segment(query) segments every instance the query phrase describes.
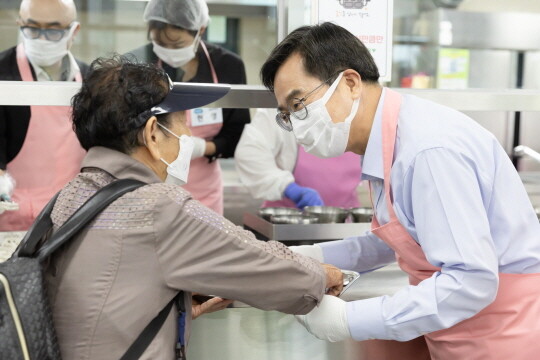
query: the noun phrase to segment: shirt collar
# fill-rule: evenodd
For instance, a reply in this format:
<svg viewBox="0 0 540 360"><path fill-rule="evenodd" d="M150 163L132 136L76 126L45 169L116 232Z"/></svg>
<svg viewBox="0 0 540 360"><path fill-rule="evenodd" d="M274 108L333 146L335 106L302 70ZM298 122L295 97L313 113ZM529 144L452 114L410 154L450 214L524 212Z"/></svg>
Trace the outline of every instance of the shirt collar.
<svg viewBox="0 0 540 360"><path fill-rule="evenodd" d="M149 184L163 182L149 167L128 155L118 151L104 147L97 146L89 149L89 150L82 163L81 168L96 168L101 169L118 179L126 179L126 178L138 180Z"/></svg>
<svg viewBox="0 0 540 360"><path fill-rule="evenodd" d="M377 107L367 144L366 151L362 159L362 180L375 180L384 179L383 159L382 148L382 115L386 88L383 88Z"/></svg>
<svg viewBox="0 0 540 360"><path fill-rule="evenodd" d="M69 53L62 59L61 72L61 81L73 81L76 75L80 70L78 65L76 61L71 52L67 52ZM35 72L37 81L52 81L52 80L48 73L41 67L35 64L28 58Z"/></svg>

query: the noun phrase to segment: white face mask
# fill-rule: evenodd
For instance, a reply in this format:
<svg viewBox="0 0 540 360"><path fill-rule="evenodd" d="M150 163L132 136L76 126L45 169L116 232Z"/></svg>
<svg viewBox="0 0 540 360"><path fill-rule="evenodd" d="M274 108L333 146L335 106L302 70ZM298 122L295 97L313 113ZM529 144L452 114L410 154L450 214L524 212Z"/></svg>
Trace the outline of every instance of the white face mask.
<svg viewBox="0 0 540 360"><path fill-rule="evenodd" d="M343 71L325 93L323 97L306 106L308 113L307 117L303 120L296 119L291 113L290 119L293 126L293 132L297 140L303 147L305 151L321 158L327 158L340 156L345 152L348 141L351 123L357 112L359 107L360 101L359 99L354 100L351 109L350 113L343 122L334 123L326 107L326 104L334 93L343 75Z"/></svg>
<svg viewBox="0 0 540 360"><path fill-rule="evenodd" d="M77 27L77 23L73 23L71 27L66 35L62 39L57 42L39 38L35 39L29 39L21 35L26 56L35 65L42 67L50 66L62 60L69 52L68 43L71 39L75 30Z"/></svg>
<svg viewBox="0 0 540 360"><path fill-rule="evenodd" d="M160 160L167 165L167 176L164 183L179 185L184 185L187 183L188 179L191 157L194 145L194 143L191 137L186 135L179 136L175 134L169 129L158 123L159 126L174 136L179 139L179 153L177 157L173 162L169 163L162 158Z"/></svg>
<svg viewBox="0 0 540 360"><path fill-rule="evenodd" d="M177 49L172 49L163 47L158 44L154 41L152 41L153 45L153 50L156 55L163 61L174 68L181 67L185 65L195 57L199 42L199 34L198 32L194 39L193 43L185 47Z"/></svg>

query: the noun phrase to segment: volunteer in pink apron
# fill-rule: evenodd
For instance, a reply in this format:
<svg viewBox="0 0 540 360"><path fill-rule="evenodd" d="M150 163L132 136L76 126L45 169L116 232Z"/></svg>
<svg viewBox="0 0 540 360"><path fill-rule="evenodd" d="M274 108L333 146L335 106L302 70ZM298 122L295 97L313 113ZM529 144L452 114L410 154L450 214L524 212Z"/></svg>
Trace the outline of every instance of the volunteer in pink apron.
<svg viewBox="0 0 540 360"><path fill-rule="evenodd" d="M151 42L129 53L141 61L155 63L162 67L175 82L246 84L246 76L243 62L237 55L221 47L201 40L209 21L208 8L204 0L151 0L145 10L144 19L148 24L148 36ZM193 152L189 182L183 187L192 193L195 198L218 213L223 215L223 189L221 169L217 159L232 157L241 135L244 125L250 121L248 109L199 108L187 112L188 121L195 141L195 147Z"/></svg>
<svg viewBox="0 0 540 360"><path fill-rule="evenodd" d="M264 200L263 207L280 206L295 208L302 208L306 206L321 205L347 207L357 207L359 204L356 190L359 184L361 175L360 156L350 153L331 159L322 159L308 153L297 143L293 133L284 131L275 124L275 109L258 109L250 125L246 125L235 153L235 164L241 181L247 188L253 197Z"/></svg>
<svg viewBox="0 0 540 360"><path fill-rule="evenodd" d="M12 200L20 209L0 214L0 231L18 231L28 229L37 215L52 196L79 172L82 159L85 153L73 132L69 106L1 106L0 114L0 194L4 201ZM19 23L22 43L15 47L0 53L0 80L29 81L81 81L81 67L84 71L87 66L75 60L69 51L74 37L80 26L76 19L76 10L73 1L49 0L26 0L21 3Z"/></svg>
<svg viewBox="0 0 540 360"><path fill-rule="evenodd" d="M281 111L278 117L290 126L296 137L308 152L323 157L336 157L347 151L363 155L362 178L369 181L375 214L371 231L364 235L296 249L301 252L341 268L367 272L397 259L401 269L409 274L410 285L392 295L348 302L327 295L316 309L298 319L314 336L331 341L380 339L406 341L425 335L431 359L522 360L537 358L540 351L540 225L520 178L504 150L494 136L465 115L446 107L410 95L404 96L378 85L378 70L368 50L356 37L337 25L325 23L295 30L272 52L261 72L264 83L275 92ZM298 106L294 101L328 79L320 95ZM424 358L420 348L408 353L404 352L398 358ZM308 60L321 58L326 53L325 63L312 63Z"/></svg>

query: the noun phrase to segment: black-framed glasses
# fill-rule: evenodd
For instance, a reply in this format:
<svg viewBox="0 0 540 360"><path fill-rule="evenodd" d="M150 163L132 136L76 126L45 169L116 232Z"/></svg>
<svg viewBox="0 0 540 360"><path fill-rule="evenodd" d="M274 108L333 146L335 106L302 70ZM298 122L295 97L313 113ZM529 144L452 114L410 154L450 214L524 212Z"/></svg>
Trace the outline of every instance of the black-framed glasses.
<svg viewBox="0 0 540 360"><path fill-rule="evenodd" d="M57 42L61 40L70 30L74 25L72 22L68 27L64 29L44 28L26 25L20 27L22 33L25 38L30 39L38 39L43 35L46 39L50 41Z"/></svg>
<svg viewBox="0 0 540 360"><path fill-rule="evenodd" d="M275 119L278 125L283 129L289 132L293 130L292 122L290 120L291 113L296 119L301 120L305 120L308 115L308 110L305 104L306 99L313 94L318 90L324 85L334 78L336 73L315 88L309 92L301 98L293 98L291 103L287 105L287 112L279 111L276 115ZM340 70L337 74L338 74L344 70Z"/></svg>

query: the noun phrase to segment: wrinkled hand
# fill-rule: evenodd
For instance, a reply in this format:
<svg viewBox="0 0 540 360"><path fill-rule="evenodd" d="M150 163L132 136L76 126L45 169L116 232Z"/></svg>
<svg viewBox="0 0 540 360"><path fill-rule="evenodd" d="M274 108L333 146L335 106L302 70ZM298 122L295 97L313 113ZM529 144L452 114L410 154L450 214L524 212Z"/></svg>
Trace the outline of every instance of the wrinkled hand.
<svg viewBox="0 0 540 360"><path fill-rule="evenodd" d="M332 265L326 264L322 264L326 274L326 287L327 289L326 294L336 296L340 294L343 288L343 274L340 269Z"/></svg>
<svg viewBox="0 0 540 360"><path fill-rule="evenodd" d="M214 297L204 302L200 303L194 299L192 299L192 319L195 319L200 316L206 313L210 313L222 310L224 309L234 301L232 300L225 299L218 297Z"/></svg>
<svg viewBox="0 0 540 360"><path fill-rule="evenodd" d="M325 205L322 199L317 191L311 188L299 186L299 185L293 182L294 183L289 184L285 190L284 193L285 196L293 201L298 208L302 209L306 206L314 206Z"/></svg>
<svg viewBox="0 0 540 360"><path fill-rule="evenodd" d="M336 297L324 295L322 301L311 312L306 315L296 315L295 317L299 323L303 325L309 332L319 339L334 342L345 340L351 337L346 312L346 302Z"/></svg>

